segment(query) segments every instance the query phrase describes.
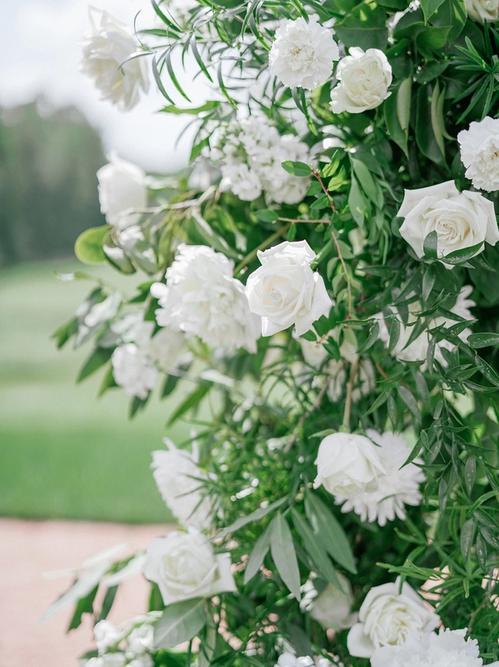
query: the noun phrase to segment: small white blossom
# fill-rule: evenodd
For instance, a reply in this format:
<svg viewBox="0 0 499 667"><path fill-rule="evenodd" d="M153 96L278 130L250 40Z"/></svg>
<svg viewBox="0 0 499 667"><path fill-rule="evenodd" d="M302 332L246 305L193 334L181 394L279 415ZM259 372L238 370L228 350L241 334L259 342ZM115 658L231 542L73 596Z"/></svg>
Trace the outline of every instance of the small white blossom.
<svg viewBox="0 0 499 667"><path fill-rule="evenodd" d="M358 113L378 107L389 95L388 90L392 80L392 69L384 53L378 49L369 49L365 51L357 46L349 50L349 55L345 56L338 64L336 75L339 82L333 89L331 93L331 105L334 113L340 113L345 111L351 113Z"/></svg>
<svg viewBox="0 0 499 667"><path fill-rule="evenodd" d="M147 91L149 87L149 81L145 59L141 57L130 58L138 51L138 44L125 25L105 11L91 8L90 13L91 30L86 36L83 47L81 70L92 79L102 98L112 103L122 110L129 110L136 106L142 93Z"/></svg>
<svg viewBox="0 0 499 667"><path fill-rule="evenodd" d="M484 242L495 245L499 239L499 233L493 203L480 194L472 191L459 192L452 180L432 186L405 191L403 202L397 215L405 219L399 230L402 237L411 247L418 258L424 257L424 240L432 232L436 232L438 257L442 260L450 253L480 244L474 255L482 252ZM443 263L448 269L453 266Z"/></svg>
<svg viewBox="0 0 499 667"><path fill-rule="evenodd" d="M147 354L134 343L129 343L115 348L111 358L114 379L119 386L123 388L126 394L130 396L145 399L156 384L158 373Z"/></svg>
<svg viewBox="0 0 499 667"><path fill-rule="evenodd" d="M479 122L472 122L467 130L463 130L456 136L460 145L461 159L466 169L466 177L471 180L475 188L491 192L499 190L499 119L494 119L490 117L486 117ZM497 0L497 6L499 9L499 0Z"/></svg>
<svg viewBox="0 0 499 667"><path fill-rule="evenodd" d="M192 531L187 533L173 532L164 537L155 539L148 547L144 569L144 576L158 585L165 605L188 599L202 597L210 597L218 593L235 591L235 584L231 571L230 554L215 554L209 541L200 533Z"/></svg>
<svg viewBox="0 0 499 667"><path fill-rule="evenodd" d="M286 241L265 251L258 251L258 257L262 266L253 272L248 278L246 290L251 311L262 317L262 336L270 336L295 324L295 334L301 335L310 329L315 321L323 315L327 315L332 305L332 301L327 292L322 276L311 269L310 265L316 255L306 241L292 242Z"/></svg>
<svg viewBox="0 0 499 667"><path fill-rule="evenodd" d="M159 326L167 326L190 335L198 336L214 349L230 352L242 346L251 352L256 351L256 342L259 335L259 320L250 311L244 288L241 282L233 278L233 264L227 257L206 246L180 244L175 259L166 272L166 284L156 283L152 286L151 293L158 299L160 307L156 312L156 318Z"/></svg>
<svg viewBox="0 0 499 667"><path fill-rule="evenodd" d="M400 586L399 579L394 583L389 583L371 588L364 600L359 611L359 622L353 626L349 632L347 639L348 650L352 656L368 658L380 647L401 645L414 633L430 632L436 628L439 623L439 618L433 611L412 588L409 584L405 583Z"/></svg>
<svg viewBox="0 0 499 667"><path fill-rule="evenodd" d="M101 211L106 217L107 222L122 233L127 227L135 226L140 218L140 214L133 212L137 209L143 209L147 204L147 191L144 171L136 165L120 158L111 154L109 163L97 170L98 188ZM124 236L124 245L132 243L132 238ZM137 242L137 228L135 227L133 241Z"/></svg>
<svg viewBox="0 0 499 667"><path fill-rule="evenodd" d="M473 639L466 639L467 629L459 630L440 630L438 634L434 633L422 633L414 632L410 634L406 642L399 646L384 646L375 650L371 658L372 667L431 667L481 667L485 664L479 655L479 649L478 642ZM489 663L489 667L499 667L499 662Z"/></svg>
<svg viewBox="0 0 499 667"><path fill-rule="evenodd" d="M333 39L333 30L322 27L316 18L312 17L307 21L303 18L292 20L283 19L279 22L269 56L270 73L286 86L312 89L325 83L331 76L333 61L339 59L339 47Z"/></svg>
<svg viewBox="0 0 499 667"><path fill-rule="evenodd" d="M499 0L464 0L465 6L468 13L472 18L479 22L494 22L499 20Z"/></svg>
<svg viewBox="0 0 499 667"><path fill-rule="evenodd" d="M185 526L191 526L200 530L208 528L211 524L213 511L212 504L207 497L202 494L200 486L205 476L199 468L196 456L175 447L171 441L165 440L167 450L153 452L153 461L152 465L154 477L159 491L164 501L178 520Z"/></svg>

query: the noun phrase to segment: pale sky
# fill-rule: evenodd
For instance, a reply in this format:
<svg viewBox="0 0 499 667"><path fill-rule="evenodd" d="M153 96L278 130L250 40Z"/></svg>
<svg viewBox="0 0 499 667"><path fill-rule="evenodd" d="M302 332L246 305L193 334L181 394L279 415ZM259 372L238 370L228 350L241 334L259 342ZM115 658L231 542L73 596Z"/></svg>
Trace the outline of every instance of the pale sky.
<svg viewBox="0 0 499 667"><path fill-rule="evenodd" d="M80 48L81 39L88 26L88 0L38 0L2 1L0 11L0 36L2 44L2 61L0 65L0 105L12 106L28 102L42 93L54 107L76 105L93 125L101 132L106 150L113 150L147 169L168 173L186 164L190 144L188 134L175 149L175 140L190 117L183 117L153 113L166 103L151 83L152 92L132 111L124 113L117 110L110 103L101 101L91 82L79 72ZM141 26L151 25L154 21L148 0L93 0L93 6L105 9L131 25L137 12L142 10ZM194 104L202 102L209 94L200 77L193 83L190 75L179 74ZM186 105L177 95L171 94L181 107Z"/></svg>

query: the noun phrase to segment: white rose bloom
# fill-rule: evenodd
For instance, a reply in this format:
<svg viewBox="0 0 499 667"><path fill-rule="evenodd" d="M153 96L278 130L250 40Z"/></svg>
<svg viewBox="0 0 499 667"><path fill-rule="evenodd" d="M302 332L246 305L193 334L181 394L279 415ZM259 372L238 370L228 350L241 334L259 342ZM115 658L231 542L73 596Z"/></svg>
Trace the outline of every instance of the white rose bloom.
<svg viewBox="0 0 499 667"><path fill-rule="evenodd" d="M331 106L334 113L340 113L345 111L351 113L358 113L378 107L389 95L388 90L392 80L392 69L384 53L380 50L371 48L366 51L358 47L349 49L349 55L342 58L337 67L336 76L339 82L331 91Z"/></svg>
<svg viewBox="0 0 499 667"><path fill-rule="evenodd" d="M314 484L315 489L322 485L326 490L333 495L341 496L344 500L353 497L367 489L377 489L377 479L386 472L378 454L378 449L371 440L364 436L358 434L342 433L336 433L327 436L321 441L316 461L317 469L317 475Z"/></svg>
<svg viewBox="0 0 499 667"><path fill-rule="evenodd" d="M396 517L403 520L406 516L405 505L418 506L422 498L419 488L425 477L419 466L422 462L418 459L402 467L410 453L410 446L402 436L388 432L381 434L373 430L369 430L365 433L378 446L376 450L385 472L377 478L377 486L358 491L345 498L340 492L335 495L336 502L342 504L342 512L354 511L363 521L376 522L382 527L389 521L393 521Z"/></svg>
<svg viewBox="0 0 499 667"><path fill-rule="evenodd" d="M182 533L178 532L171 532L166 537L158 538L151 543L148 549L144 569L144 576L158 585L165 605L183 600L200 597L206 598L222 592L235 592L235 584L231 571L230 554L215 554L212 545L204 536L197 532Z"/></svg>
<svg viewBox="0 0 499 667"><path fill-rule="evenodd" d="M323 315L327 315L332 305L332 301L328 294L322 277L311 269L310 265L316 255L306 241L292 242L286 241L265 251L258 251L258 257L262 265L248 277L246 289L250 310L262 318L262 336L269 336L286 329L294 324L296 334L301 335L310 329L315 321Z"/></svg>
<svg viewBox="0 0 499 667"><path fill-rule="evenodd" d="M493 246L499 239L499 233L493 203L478 193L469 191L458 192L454 181L448 181L440 184L413 190L406 190L402 204L397 214L405 219L399 231L402 237L411 247L420 259L424 254L424 240L434 230L437 235L437 250L439 258L443 258L450 253L487 242ZM483 245L474 253L479 254L483 249ZM453 266L446 264L447 269Z"/></svg>
<svg viewBox="0 0 499 667"><path fill-rule="evenodd" d="M138 102L141 94L149 89L149 82L146 63L144 57L129 58L138 51L138 44L135 39L128 31L125 25L105 11L91 8L90 13L91 30L86 36L83 46L81 70L93 80L94 84L99 91L102 99L109 101L122 110L131 110Z"/></svg>
<svg viewBox="0 0 499 667"><path fill-rule="evenodd" d="M395 646L403 644L413 633L430 632L436 628L439 623L439 618L414 590L411 586L405 583L400 587L399 579L394 583L388 583L372 588L366 596L359 611L359 622L352 627L347 638L348 650L352 656L370 658L375 650L384 646Z"/></svg>
<svg viewBox="0 0 499 667"><path fill-rule="evenodd" d="M319 593L316 589L313 580L310 578L302 588L303 595L300 604L301 610L307 612L326 629L333 629L337 630L351 626L354 618L351 612L351 608L353 603L353 597L352 588L349 580L342 573L337 573L338 578L343 590L342 590L330 583Z"/></svg>
<svg viewBox="0 0 499 667"><path fill-rule="evenodd" d="M233 264L228 258L208 247L180 244L174 262L167 270L166 277L167 285L156 283L151 288L152 295L158 299L160 307L156 312L156 318L159 326L168 326L181 331L188 335L197 335L209 345L215 349L230 351L243 347L252 352L256 351L256 342L259 336L260 320L250 312L247 298L242 283L233 278Z"/></svg>
<svg viewBox="0 0 499 667"><path fill-rule="evenodd" d="M494 22L499 20L499 0L464 0L466 9L470 17L480 22Z"/></svg>
<svg viewBox="0 0 499 667"><path fill-rule="evenodd" d="M208 528L212 522L213 509L210 500L201 493L201 481L205 476L198 466L197 457L185 451L176 448L170 440L164 440L168 450L154 451L152 465L154 478L162 498L180 523L202 530Z"/></svg>
<svg viewBox="0 0 499 667"><path fill-rule="evenodd" d="M97 173L99 198L101 211L105 215L107 222L118 230L123 231L126 227L137 224L141 214L133 213L134 209L144 209L147 204L147 190L145 182L145 173L141 168L112 154L109 163L99 169Z"/></svg>
<svg viewBox="0 0 499 667"><path fill-rule="evenodd" d="M463 130L457 134L457 138L460 145L461 159L466 169L466 177L471 180L475 188L491 192L499 190L499 119L494 119L490 117L486 117L479 122L472 122L467 130ZM496 1L499 13L499 0Z"/></svg>
<svg viewBox="0 0 499 667"><path fill-rule="evenodd" d="M442 326L449 328L455 325L457 321L450 318L440 316L432 319L429 323L429 330L425 330L409 343L415 325L418 319L417 314L421 309L420 303L416 301L409 304L408 309L408 320L406 325L394 307L388 309L399 322L400 330L399 338L392 352L395 357L401 361L408 362L421 362L423 370L426 366L427 356L432 337L430 330ZM473 316L470 310L477 304L469 297L472 291L472 286L464 286L460 291L454 305L450 308L450 312L454 313L465 320L474 320ZM452 342L444 340L438 340L435 345L434 358L446 366L446 361L442 349L454 350L455 346ZM384 315L380 314L378 319L380 339L387 345L389 341L389 331ZM472 332L470 328L466 328L458 334L462 341L466 341Z"/></svg>
<svg viewBox="0 0 499 667"><path fill-rule="evenodd" d="M311 17L308 22L303 18L291 20L284 19L279 22L269 56L270 73L286 86L313 89L325 83L331 76L332 62L339 59L339 47L333 39L333 33L330 29L322 27L315 18Z"/></svg>
<svg viewBox="0 0 499 667"><path fill-rule="evenodd" d="M129 343L115 348L111 358L114 379L119 386L123 388L126 394L130 396L145 399L149 393L154 387L158 376L158 372L147 354L134 343Z"/></svg>
<svg viewBox="0 0 499 667"><path fill-rule="evenodd" d="M384 646L375 650L371 658L372 667L431 667L481 667L485 664L479 655L479 649L478 642L473 639L465 639L467 632L466 628L461 630L440 630L438 634L434 633L411 633L407 641L400 646ZM499 662L494 662L488 667L499 667Z"/></svg>

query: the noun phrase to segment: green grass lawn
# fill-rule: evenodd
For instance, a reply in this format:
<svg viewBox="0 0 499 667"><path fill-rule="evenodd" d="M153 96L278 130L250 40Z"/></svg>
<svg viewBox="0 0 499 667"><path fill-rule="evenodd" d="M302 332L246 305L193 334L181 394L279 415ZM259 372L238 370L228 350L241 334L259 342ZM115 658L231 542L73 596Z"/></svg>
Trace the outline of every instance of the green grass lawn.
<svg viewBox="0 0 499 667"><path fill-rule="evenodd" d="M140 522L169 520L170 516L156 491L150 471L150 451L162 447L161 439L165 434L164 425L172 405L154 398L146 410L130 422L128 418L128 398L119 390L110 391L100 399L96 398L100 378L91 377L79 386L75 384L76 372L90 348L57 350L49 336L57 326L70 317L91 286L86 282L63 283L56 279L55 271L69 271L76 267L71 263L60 261L17 266L0 272L0 515L21 517L89 519ZM174 439L185 437L186 425L179 425L167 434Z"/></svg>

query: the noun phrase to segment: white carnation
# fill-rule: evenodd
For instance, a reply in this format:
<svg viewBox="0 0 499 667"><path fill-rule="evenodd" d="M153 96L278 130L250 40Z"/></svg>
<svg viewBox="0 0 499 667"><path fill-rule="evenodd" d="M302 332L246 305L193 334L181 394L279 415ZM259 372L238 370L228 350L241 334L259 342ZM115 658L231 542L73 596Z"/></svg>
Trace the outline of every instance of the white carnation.
<svg viewBox="0 0 499 667"><path fill-rule="evenodd" d="M469 191L458 192L454 181L448 181L440 184L413 190L405 190L404 198L397 215L405 219L399 231L402 237L411 247L420 259L424 254L424 240L432 231L437 233L437 251L440 259L453 252L481 244L474 254L481 253L485 242L494 245L499 239L499 233L493 203L478 193ZM445 264L448 268L452 265Z"/></svg>
<svg viewBox="0 0 499 667"><path fill-rule="evenodd" d="M125 25L105 11L91 8L90 13L91 30L86 36L83 46L82 61L81 67L83 72L91 78L103 99L111 102L122 110L131 110L138 102L141 94L149 89L149 80L145 60L141 57L129 58L138 51L138 45L135 39L127 30Z"/></svg>
<svg viewBox="0 0 499 667"><path fill-rule="evenodd" d="M155 368L146 352L142 350L134 343L129 343L117 347L114 351L111 358L114 379L119 386L122 387L127 395L143 399L147 398L150 391L154 388L158 375L157 369Z"/></svg>
<svg viewBox="0 0 499 667"><path fill-rule="evenodd" d="M369 49L365 51L357 46L349 50L349 55L345 56L338 64L336 75L339 82L333 89L331 93L331 104L333 112L339 113L346 111L352 113L358 113L378 107L389 95L388 90L392 80L392 69L384 53L378 49Z"/></svg>
<svg viewBox="0 0 499 667"><path fill-rule="evenodd" d="M158 299L160 307L156 312L156 318L159 325L182 331L186 334L198 336L213 348L229 352L242 347L252 352L256 351L256 341L259 336L259 320L250 312L244 288L241 282L233 278L233 263L227 258L209 247L181 244L178 249L175 259L166 272L166 285L156 282L151 289L151 293Z"/></svg>
<svg viewBox="0 0 499 667"><path fill-rule="evenodd" d="M422 462L418 459L404 466L403 465L410 453L410 447L402 436L388 432L381 434L373 430L369 430L365 433L377 446L377 453L385 472L377 478L377 485L373 488L368 488L344 498L340 492L335 495L335 499L339 504L343 503L342 512L354 511L363 521L376 522L383 527L389 521L393 521L396 517L403 520L406 516L405 505L418 506L422 498L419 488L425 477L419 466Z"/></svg>
<svg viewBox="0 0 499 667"><path fill-rule="evenodd" d="M456 136L460 145L461 159L466 169L466 177L471 180L475 188L491 192L499 190L499 119L494 119L490 117L486 117L479 122L472 122L467 130L463 130ZM496 3L499 11L499 0Z"/></svg>
<svg viewBox="0 0 499 667"><path fill-rule="evenodd" d="M316 255L306 241L292 242L286 241L265 251L258 251L258 257L262 266L253 272L248 278L246 290L251 311L262 318L262 336L269 336L286 329L294 324L296 334L301 335L310 329L318 318L329 313L332 301L328 294L322 277L311 269L310 265Z"/></svg>
<svg viewBox="0 0 499 667"><path fill-rule="evenodd" d="M469 15L474 19L480 22L494 22L499 20L499 0L464 0L466 9Z"/></svg>
<svg viewBox="0 0 499 667"><path fill-rule="evenodd" d="M141 168L134 164L119 158L115 155L111 155L109 163L99 169L97 173L99 198L101 211L105 215L107 222L122 233L127 227L135 225L140 218L140 214L133 211L143 209L147 204L147 190L145 182L145 173ZM137 229L133 236L137 241ZM130 239L124 237L124 241L129 243Z"/></svg>
<svg viewBox="0 0 499 667"><path fill-rule="evenodd" d="M368 658L380 647L402 645L413 633L430 632L436 628L439 623L439 618L432 610L407 583L401 585L398 579L395 583L387 583L370 589L363 602L359 611L359 622L353 626L349 632L347 639L348 650L352 656Z"/></svg>
<svg viewBox="0 0 499 667"><path fill-rule="evenodd" d="M466 639L467 629L460 630L442 630L438 633L411 633L407 641L400 646L386 646L376 649L371 658L372 667L427 667L481 667L485 664L479 655L479 647L477 641L473 639ZM495 662L488 667L499 667L499 662Z"/></svg>
<svg viewBox="0 0 499 667"><path fill-rule="evenodd" d="M286 86L312 89L323 84L330 78L332 69L332 62L339 59L339 47L333 39L333 33L330 29L322 27L315 18L311 17L308 22L303 18L292 20L283 19L279 22L269 56L270 73Z"/></svg>
<svg viewBox="0 0 499 667"><path fill-rule="evenodd" d="M167 450L152 452L153 460L152 465L154 478L162 498L180 523L202 530L208 528L212 521L213 510L211 502L202 492L200 487L205 476L199 468L197 463L196 456L175 447L171 441L165 440Z"/></svg>
<svg viewBox="0 0 499 667"><path fill-rule="evenodd" d="M182 533L178 532L173 532L164 537L155 539L148 548L144 568L144 576L158 585L165 605L183 600L201 597L210 597L218 593L235 591L235 585L231 570L230 554L215 554L212 545L204 536L197 532Z"/></svg>

